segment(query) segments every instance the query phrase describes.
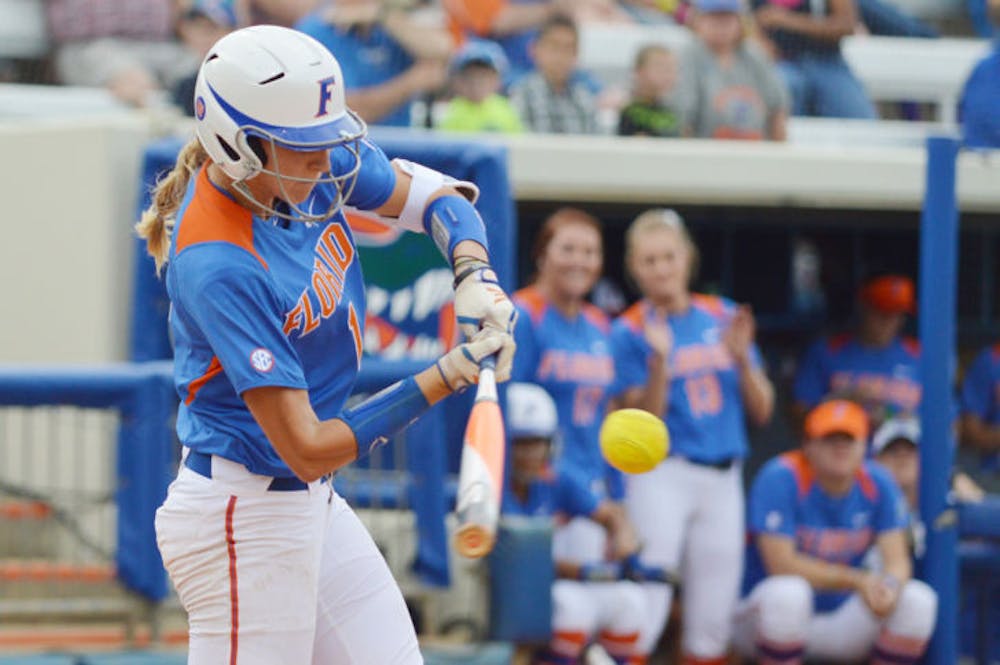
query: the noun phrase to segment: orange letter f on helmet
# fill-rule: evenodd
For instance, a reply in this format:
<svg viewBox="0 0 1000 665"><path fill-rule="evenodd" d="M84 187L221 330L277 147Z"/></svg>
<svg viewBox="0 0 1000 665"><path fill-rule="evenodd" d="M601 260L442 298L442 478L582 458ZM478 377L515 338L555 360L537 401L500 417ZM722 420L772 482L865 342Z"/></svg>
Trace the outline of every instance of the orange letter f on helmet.
<svg viewBox="0 0 1000 665"><path fill-rule="evenodd" d="M333 86L335 82L335 77L331 76L318 81L320 88L319 108L315 117L321 117L328 114L327 105L332 99L332 93L331 86Z"/></svg>

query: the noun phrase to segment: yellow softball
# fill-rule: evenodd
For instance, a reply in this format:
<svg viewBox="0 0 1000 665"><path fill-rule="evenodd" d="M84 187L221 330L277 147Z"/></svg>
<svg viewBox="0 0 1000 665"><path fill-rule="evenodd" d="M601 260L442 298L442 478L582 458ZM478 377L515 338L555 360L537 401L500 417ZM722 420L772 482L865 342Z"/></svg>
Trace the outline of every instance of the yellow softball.
<svg viewBox="0 0 1000 665"><path fill-rule="evenodd" d="M603 456L613 467L627 473L645 473L657 466L666 457L669 447L669 436L666 426L661 419L642 409L628 408L614 411L608 414L602 424L599 435L600 444Z"/></svg>

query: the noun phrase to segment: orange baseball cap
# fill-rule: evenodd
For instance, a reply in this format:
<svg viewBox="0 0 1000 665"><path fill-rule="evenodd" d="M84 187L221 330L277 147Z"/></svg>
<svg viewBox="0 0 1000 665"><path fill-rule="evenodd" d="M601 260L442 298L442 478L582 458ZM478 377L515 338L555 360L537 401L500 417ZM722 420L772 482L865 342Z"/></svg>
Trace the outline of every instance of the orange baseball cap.
<svg viewBox="0 0 1000 665"><path fill-rule="evenodd" d="M869 422L867 414L862 407L852 401L844 400L831 400L822 403L814 408L807 414L804 425L804 432L807 439L811 440L823 438L832 434L840 433L847 434L857 440L867 439L869 432Z"/></svg>
<svg viewBox="0 0 1000 665"><path fill-rule="evenodd" d="M909 278L902 275L884 275L870 280L863 285L860 292L862 301L874 308L882 312L891 314L902 313L914 314L916 310L916 300L914 282Z"/></svg>

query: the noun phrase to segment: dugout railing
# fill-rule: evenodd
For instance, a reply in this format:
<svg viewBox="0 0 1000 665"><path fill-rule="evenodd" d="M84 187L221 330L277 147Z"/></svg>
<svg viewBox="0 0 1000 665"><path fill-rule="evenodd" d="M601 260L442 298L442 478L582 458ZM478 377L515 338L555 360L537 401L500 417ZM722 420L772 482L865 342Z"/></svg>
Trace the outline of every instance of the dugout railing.
<svg viewBox="0 0 1000 665"><path fill-rule="evenodd" d="M30 627L53 622L124 622L126 642L136 638L136 628L147 623L149 636L158 639L162 604L176 608L156 545L153 518L177 469L180 450L174 431L177 401L169 361L91 366L40 366L0 367L0 625ZM454 499L454 481L445 476L442 408L437 408L395 440L340 472L333 479L338 490L358 511L408 595L417 600L427 586L447 584L447 562L434 558L446 539L444 521L427 517L444 514ZM404 375L425 367L421 362L388 362L367 360L356 386L356 394L374 392Z"/></svg>

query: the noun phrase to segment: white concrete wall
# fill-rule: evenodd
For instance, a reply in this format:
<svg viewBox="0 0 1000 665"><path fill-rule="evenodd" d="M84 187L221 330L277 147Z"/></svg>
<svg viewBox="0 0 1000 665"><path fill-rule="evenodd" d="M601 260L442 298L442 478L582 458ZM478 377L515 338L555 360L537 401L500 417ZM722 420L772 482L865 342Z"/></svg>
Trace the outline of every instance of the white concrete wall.
<svg viewBox="0 0 1000 665"><path fill-rule="evenodd" d="M2 215L0 226L0 362L99 362L125 359L128 312L131 305L132 246L131 231L136 203L139 167L143 147L152 134L143 116L119 115L72 120L0 122L0 196Z"/></svg>
<svg viewBox="0 0 1000 665"><path fill-rule="evenodd" d="M133 266L133 231L142 148L164 128L163 118L123 111L63 113L44 121L4 113L4 96L0 94L0 337L0 362L104 362L126 359ZM896 130L902 145L888 145L889 124L852 125L844 135L853 137L854 145L834 145L827 141L781 145L754 143L546 136L501 139L492 135L481 140L504 141L510 150L511 179L516 199L581 202L674 203L825 207L919 210L923 196L925 152L916 133L936 130L930 125ZM959 167L959 192L965 210L1000 213L1000 155L963 154ZM188 132L188 124L179 124L173 130ZM827 123L821 132L835 132Z"/></svg>

